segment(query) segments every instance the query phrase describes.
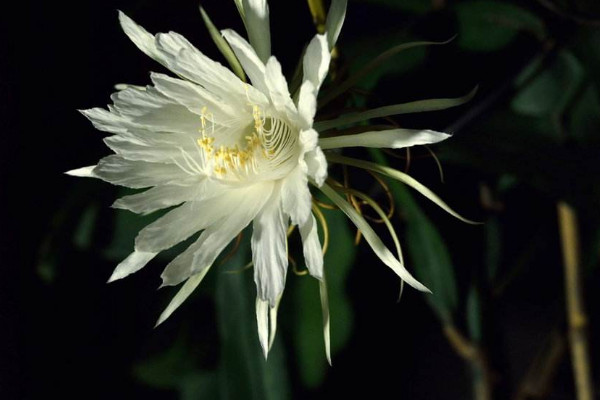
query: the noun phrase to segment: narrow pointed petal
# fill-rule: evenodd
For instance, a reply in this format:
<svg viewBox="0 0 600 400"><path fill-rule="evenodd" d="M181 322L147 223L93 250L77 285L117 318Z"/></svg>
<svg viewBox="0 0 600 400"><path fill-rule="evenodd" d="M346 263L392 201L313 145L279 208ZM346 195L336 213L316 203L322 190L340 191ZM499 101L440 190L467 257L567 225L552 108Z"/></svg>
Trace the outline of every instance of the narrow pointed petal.
<svg viewBox="0 0 600 400"><path fill-rule="evenodd" d="M161 251L169 248L185 240L195 233L211 225L229 213L244 198L241 197L242 191L234 191L232 190L223 195L208 198L201 201L193 201L187 202L163 216L140 231L136 239L136 249L144 251Z"/></svg>
<svg viewBox="0 0 600 400"><path fill-rule="evenodd" d="M191 276L185 283L178 292L172 299L168 305L159 317L155 325L155 327L161 324L170 317L173 312L178 309L181 305L193 292L198 286L204 278L209 270L209 268L207 268L196 274Z"/></svg>
<svg viewBox="0 0 600 400"><path fill-rule="evenodd" d="M182 203L193 199L197 196L199 191L198 184L188 186L172 185L159 185L137 194L122 197L114 202L112 207L115 208L128 210L138 214L145 215L153 212L162 209L178 205Z"/></svg>
<svg viewBox="0 0 600 400"><path fill-rule="evenodd" d="M330 50L334 47L336 43L340 33L346 16L347 0L332 0L330 8L327 15L326 24L326 29L328 46Z"/></svg>
<svg viewBox="0 0 600 400"><path fill-rule="evenodd" d="M259 58L254 49L249 43L233 30L226 29L221 31L223 36L231 46L235 54L242 65L252 84L263 93L268 93L268 88L265 81L265 63Z"/></svg>
<svg viewBox="0 0 600 400"><path fill-rule="evenodd" d="M415 289L426 292L431 292L424 285L419 282L407 271L402 263L397 259L394 256L381 240L377 234L363 217L345 200L331 187L324 183L320 188L326 196L330 198L349 218L356 226L360 230L364 237L380 260L394 271L398 276Z"/></svg>
<svg viewBox="0 0 600 400"><path fill-rule="evenodd" d="M396 129L389 130L364 132L359 134L336 136L319 139L319 145L323 150L330 149L349 147L391 148L396 149L420 145L436 143L449 138L451 135L445 133L428 130Z"/></svg>
<svg viewBox="0 0 600 400"><path fill-rule="evenodd" d="M269 8L266 0L242 0L242 4L244 9L244 15L245 23L249 39L252 46L261 60L266 63L271 54L270 22L269 19Z"/></svg>
<svg viewBox="0 0 600 400"><path fill-rule="evenodd" d="M331 58L327 43L326 37L323 35L317 34L310 42L306 50L303 60L303 65L304 81L308 80L313 84L315 92L319 92L318 91L326 76L328 71Z"/></svg>
<svg viewBox="0 0 600 400"><path fill-rule="evenodd" d="M164 184L174 183L183 180L188 177L179 167L174 164L152 163L128 160L116 155L104 157L93 170L94 176L113 184L138 189Z"/></svg>
<svg viewBox="0 0 600 400"><path fill-rule="evenodd" d="M331 153L327 156L330 161L352 166L376 172L404 183L420 193L448 213L458 219L466 223L473 224L479 224L478 222L472 221L462 216L455 211L438 196L428 188L409 175L405 173L389 167L374 163L355 159Z"/></svg>
<svg viewBox="0 0 600 400"><path fill-rule="evenodd" d="M154 41L154 36L137 24L130 18L119 10L119 19L122 29L134 44L143 52L150 57L164 64L164 59L157 50Z"/></svg>
<svg viewBox="0 0 600 400"><path fill-rule="evenodd" d="M72 176L79 177L96 177L93 171L96 167L94 164L93 166L89 166L76 169L65 172L65 174Z"/></svg>
<svg viewBox="0 0 600 400"><path fill-rule="evenodd" d="M268 301L262 300L259 296L256 299L256 315L258 332L259 340L265 359L267 359L269 348L269 305Z"/></svg>
<svg viewBox="0 0 600 400"><path fill-rule="evenodd" d="M269 335L269 345L268 350L270 351L274 343L275 338L277 329L277 317L278 311L282 296L280 295L276 302L274 307L270 307L269 312L269 320L270 324Z"/></svg>
<svg viewBox="0 0 600 400"><path fill-rule="evenodd" d="M244 190L236 196L233 204L227 204L225 200L220 202L228 214L215 222L202 233L196 242L191 245L187 249L168 264L161 275L163 286L169 286L179 284L193 274L201 271L213 264L215 260L228 244L255 218L257 214L264 206L272 191L273 184L259 184Z"/></svg>
<svg viewBox="0 0 600 400"><path fill-rule="evenodd" d="M257 288L258 297L263 300L268 301L272 308L275 304L277 297L282 293L284 288L288 264L287 251L287 234L288 222L283 212L280 202L279 188L278 187L253 222L253 231L251 243L254 267L254 278Z"/></svg>
<svg viewBox="0 0 600 400"><path fill-rule="evenodd" d="M323 322L323 331L326 357L328 361L329 365L332 365L331 356L330 333L330 313L327 287L325 279L324 279L319 282L319 288L321 305Z"/></svg>
<svg viewBox="0 0 600 400"><path fill-rule="evenodd" d="M138 271L144 267L147 263L155 257L159 253L153 252L148 252L134 251L124 260L117 266L108 281L108 283L121 279L129 275Z"/></svg>
<svg viewBox="0 0 600 400"><path fill-rule="evenodd" d="M292 224L297 225L304 224L309 217L312 204L310 191L308 187L308 182L306 174L299 165L283 180L281 188L281 195L283 211L290 216Z"/></svg>
<svg viewBox="0 0 600 400"><path fill-rule="evenodd" d="M323 271L323 257L321 244L318 236L318 232L315 217L311 214L305 223L299 226L301 236L303 245L303 252L307 268L312 276L320 280L324 278Z"/></svg>

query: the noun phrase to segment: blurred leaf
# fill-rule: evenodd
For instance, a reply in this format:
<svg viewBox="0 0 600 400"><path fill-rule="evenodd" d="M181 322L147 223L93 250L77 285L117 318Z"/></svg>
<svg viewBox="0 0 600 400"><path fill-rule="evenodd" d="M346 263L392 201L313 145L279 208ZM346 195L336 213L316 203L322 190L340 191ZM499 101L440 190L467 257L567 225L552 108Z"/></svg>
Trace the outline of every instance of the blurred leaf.
<svg viewBox="0 0 600 400"><path fill-rule="evenodd" d="M458 297L453 265L448 251L441 236L435 227L423 212L413 198L407 187L395 181L388 181L390 188L405 222L406 230L405 236L416 277L434 293L424 295L426 299L443 322L451 321L458 303ZM388 165L387 161L381 152L376 149L370 149L373 159L381 165Z"/></svg>
<svg viewBox="0 0 600 400"><path fill-rule="evenodd" d="M365 3L376 4L385 6L391 8L416 14L424 14L431 11L432 5L432 1L426 0L404 0L400 1L396 0L359 0L360 2Z"/></svg>
<svg viewBox="0 0 600 400"><path fill-rule="evenodd" d="M351 42L345 42L344 51L347 58L352 61L350 68L350 77L361 71L364 66L368 64L387 51L397 46L399 42L408 45L412 38L408 37L406 34L395 31L375 31L362 35ZM372 71L363 78L356 82L356 86L360 87L366 90L371 90L376 86L381 77L390 74L403 74L415 68L423 63L426 53L425 46L417 46L404 51L400 55L392 57Z"/></svg>
<svg viewBox="0 0 600 400"><path fill-rule="evenodd" d="M592 144L600 144L600 102L597 90L592 86L588 86L574 105L572 111L568 131L570 135L581 143Z"/></svg>
<svg viewBox="0 0 600 400"><path fill-rule="evenodd" d="M221 355L219 369L219 385L220 399L244 399L267 400L288 399L290 391L282 344L278 335L269 354L268 361L265 361L258 339L255 311L255 299L256 293L252 279L252 273L246 272L227 274L216 268L213 272L218 274L216 294L217 312L219 327ZM240 248L228 264L233 270L242 268L251 259L250 252L249 235L245 235ZM286 301L285 292L282 301Z"/></svg>
<svg viewBox="0 0 600 400"><path fill-rule="evenodd" d="M136 378L141 381L152 387L164 389L173 389L177 388L183 375L194 372L196 363L193 354L189 352L185 330L182 329L180 334L167 350L134 366L133 373Z"/></svg>
<svg viewBox="0 0 600 400"><path fill-rule="evenodd" d="M91 246L95 228L96 220L98 216L99 208L97 204L88 205L83 212L74 233L73 240L75 246L82 250L88 250Z"/></svg>
<svg viewBox="0 0 600 400"><path fill-rule="evenodd" d="M493 217L486 220L484 227L485 231L485 240L486 244L485 249L485 260L488 282L493 282L497 275L500 265L502 252L501 243L501 237L500 224L497 217Z"/></svg>
<svg viewBox="0 0 600 400"><path fill-rule="evenodd" d="M178 382L178 387L180 394L179 400L213 400L218 399L218 382L217 373L212 371L199 371L187 374Z"/></svg>
<svg viewBox="0 0 600 400"><path fill-rule="evenodd" d="M512 100L511 105L512 109L520 114L534 116L548 116L555 113L562 113L568 105L582 83L583 77L583 69L577 59L570 53L566 51L561 51L549 67L544 70L530 83Z"/></svg>
<svg viewBox="0 0 600 400"><path fill-rule="evenodd" d="M470 336L472 340L478 343L482 341L481 301L479 293L476 287L472 286L469 292L467 299L466 309L467 317L467 324Z"/></svg>
<svg viewBox="0 0 600 400"><path fill-rule="evenodd" d="M519 31L525 31L531 33L540 40L547 36L543 21L527 10L507 2L481 0L459 3L455 6L459 24L459 46L472 51L496 51L508 45L516 36Z"/></svg>
<svg viewBox="0 0 600 400"><path fill-rule="evenodd" d="M346 285L347 277L354 260L356 249L353 243L353 235L350 229L346 218L341 211L333 210L323 210L327 219L331 238L335 238L335 243L329 247L324 260L324 267L328 286L331 320L331 344L332 356L345 347L351 335L353 320L352 310L349 299L346 293ZM314 388L320 385L323 381L329 368L326 358L322 328L322 321L318 282L312 278L307 276L296 280L297 284L295 309L303 311L295 313L295 351L301 379L307 387ZM335 366L335 356L332 362Z"/></svg>

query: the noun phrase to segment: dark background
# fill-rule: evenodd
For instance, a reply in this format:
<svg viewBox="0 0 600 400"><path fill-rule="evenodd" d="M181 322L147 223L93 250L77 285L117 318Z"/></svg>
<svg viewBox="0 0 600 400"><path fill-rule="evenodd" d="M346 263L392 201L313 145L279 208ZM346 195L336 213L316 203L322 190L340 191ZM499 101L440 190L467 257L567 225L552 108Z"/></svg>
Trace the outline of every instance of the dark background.
<svg viewBox="0 0 600 400"><path fill-rule="evenodd" d="M579 215L586 305L590 321L590 351L595 383L599 383L598 289L600 111L598 100L600 77L600 11L596 2L554 2L559 13L534 0L509 2L529 15L488 6L493 22L478 18L483 12L464 1L351 1L340 42L340 74L351 73L388 46L417 39L444 40L459 34L449 45L403 51L361 85L371 93L361 99L347 98L349 104L375 106L428 98L461 96L479 84L478 94L469 104L451 110L397 118L401 126L446 130L456 134L447 144L432 147L444 164L445 183L441 184L433 160L423 148L414 151L410 172L468 218L487 222L482 227L462 224L415 194L418 212L433 231L412 237L408 220L416 211L404 210L398 196L398 227L409 246L407 259L424 272L428 262L451 270L457 297L455 305L431 305L424 295L408 288L397 304L398 283L364 243L347 251L354 255L332 296L332 339L337 342L332 368L325 368L321 334L319 309L313 305L318 292L302 277L290 276L280 314L279 341L266 366L260 356L253 317L251 273L228 275L213 269L200 291L165 324L153 330L154 321L175 291L155 291L167 258L157 259L136 275L110 285L104 284L117 262L131 250L136 230L149 221L108 207L122 191L106 183L68 177L64 171L92 164L109 153L97 131L76 110L107 105L115 83L148 84L149 72L163 69L136 49L119 28L116 9L120 9L151 32L178 31L213 59L221 60L199 16L196 1L109 1L93 2L26 2L21 13L3 13L0 164L2 219L0 301L0 398L48 398L54 396L89 398L321 398L354 395L359 388L377 397L420 399L472 397L482 366L460 357L443 332L448 323L439 313L451 312L452 325L485 356L495 399L519 398L528 370L541 376L532 361L548 347L560 352L547 383L535 398L576 399L568 348L550 344L553 336L564 345L566 338L563 271L555 204L562 198L575 206ZM305 1L270 1L273 51L290 77L304 45L315 33ZM244 30L232 1L207 1L202 3L217 27ZM346 249L354 231L345 225L330 246ZM497 22L514 33L498 39L488 25ZM367 176L357 175L356 184L377 194ZM442 239L441 251L419 242ZM327 265L330 276L337 274L334 253ZM390 156L390 163L403 170L405 161ZM233 293L241 294L242 305L236 309ZM439 252L447 252L449 260L438 261Z"/></svg>

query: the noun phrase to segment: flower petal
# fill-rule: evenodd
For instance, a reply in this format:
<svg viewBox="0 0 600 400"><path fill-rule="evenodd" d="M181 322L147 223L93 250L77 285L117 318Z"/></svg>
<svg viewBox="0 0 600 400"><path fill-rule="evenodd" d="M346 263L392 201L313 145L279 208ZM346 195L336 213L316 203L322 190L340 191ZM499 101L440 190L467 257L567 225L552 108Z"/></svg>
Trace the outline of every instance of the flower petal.
<svg viewBox="0 0 600 400"><path fill-rule="evenodd" d="M269 343L269 302L264 300L257 296L256 301L256 315L258 332L259 340L265 359L268 357Z"/></svg>
<svg viewBox="0 0 600 400"><path fill-rule="evenodd" d="M319 288L321 305L323 322L323 331L326 357L328 361L329 365L332 365L331 356L330 333L330 313L327 287L325 279L324 279L319 282Z"/></svg>
<svg viewBox="0 0 600 400"><path fill-rule="evenodd" d="M322 185L327 177L327 161L320 147L316 147L315 149L305 154L305 160L308 170L307 172L309 177L311 177L319 187Z"/></svg>
<svg viewBox="0 0 600 400"><path fill-rule="evenodd" d="M197 201L190 201L173 210L141 230L135 240L136 250L158 252L169 248L179 243L199 231L211 225L229 213L236 207L238 207L244 191L238 190L230 190L225 194Z"/></svg>
<svg viewBox="0 0 600 400"><path fill-rule="evenodd" d="M327 15L325 31L326 30L328 46L330 50L334 47L336 43L342 28L345 19L347 4L347 0L332 0L330 8Z"/></svg>
<svg viewBox="0 0 600 400"><path fill-rule="evenodd" d="M135 188L143 188L165 184L175 183L183 180L189 177L177 166L173 164L153 163L127 160L117 155L112 155L101 159L97 166L93 170L93 175L112 184Z"/></svg>
<svg viewBox="0 0 600 400"><path fill-rule="evenodd" d="M308 180L305 172L299 165L282 181L281 192L281 198L283 211L290 216L292 224L297 225L304 224L309 217L312 203L310 191L308 187Z"/></svg>
<svg viewBox="0 0 600 400"><path fill-rule="evenodd" d="M402 279L408 284L418 290L426 292L431 292L426 287L415 279L405 268L403 264L398 261L381 240L377 234L363 217L330 186L324 183L320 188L326 196L330 198L348 217L356 226L360 230L364 237L380 260L389 267Z"/></svg>
<svg viewBox="0 0 600 400"><path fill-rule="evenodd" d="M307 80L302 83L299 91L297 108L301 123L303 124L300 128L307 129L312 128L317 107L317 93L314 86L311 81Z"/></svg>
<svg viewBox="0 0 600 400"><path fill-rule="evenodd" d="M205 269L196 274L191 276L185 283L178 292L172 299L168 305L159 317L154 327L156 327L165 321L176 309L180 307L183 302L189 297L201 282L209 270L211 268L205 268Z"/></svg>
<svg viewBox="0 0 600 400"><path fill-rule="evenodd" d="M108 281L109 283L127 276L138 271L144 267L147 263L155 257L159 253L153 252L144 252L136 250L132 253L116 267Z"/></svg>
<svg viewBox="0 0 600 400"><path fill-rule="evenodd" d="M112 206L114 208L129 210L135 213L145 215L153 212L162 209L178 205L182 203L193 199L197 199L200 193L205 192L200 187L201 185L195 181L191 184L186 186L169 184L156 186L141 193L122 197L114 202ZM202 182L207 181L204 178Z"/></svg>
<svg viewBox="0 0 600 400"><path fill-rule="evenodd" d="M395 129L389 130L364 132L359 134L336 136L325 138L320 138L319 145L322 149L331 149L349 147L362 147L391 148L395 149L427 144L436 143L449 138L451 135L445 133L428 130Z"/></svg>
<svg viewBox="0 0 600 400"><path fill-rule="evenodd" d="M265 68L265 82L268 88L271 101L276 110L283 115L287 116L289 120L294 120L297 114L296 108L291 98L286 80L282 72L281 66L275 57L270 57Z"/></svg>
<svg viewBox="0 0 600 400"><path fill-rule="evenodd" d="M258 56L254 48L249 43L233 30L226 29L221 31L224 38L228 41L253 85L264 94L268 94L269 92L265 80L265 64Z"/></svg>
<svg viewBox="0 0 600 400"><path fill-rule="evenodd" d="M279 188L276 188L263 208L253 221L253 231L251 243L254 267L254 278L257 288L257 293L259 298L268 302L273 307L278 296L283 292L286 276L288 263L287 252L287 235L288 221L283 212L280 202Z"/></svg>
<svg viewBox="0 0 600 400"><path fill-rule="evenodd" d="M315 92L319 92L318 91L326 76L328 71L331 58L325 35L317 34L310 42L306 50L303 60L303 65L304 81L308 80L313 84Z"/></svg>
<svg viewBox="0 0 600 400"><path fill-rule="evenodd" d="M301 236L303 245L303 252L306 264L310 274L317 279L322 280L324 276L323 273L323 256L321 244L318 236L318 232L315 217L311 214L305 223L299 226Z"/></svg>
<svg viewBox="0 0 600 400"><path fill-rule="evenodd" d="M93 172L93 171L96 166L95 165L93 166L89 166L76 169L65 172L67 175L79 177L96 177Z"/></svg>
<svg viewBox="0 0 600 400"><path fill-rule="evenodd" d="M266 63L271 54L271 45L269 15L269 8L266 0L242 0L244 11L244 19L249 39L259 58L265 63Z"/></svg>
<svg viewBox="0 0 600 400"><path fill-rule="evenodd" d="M233 196L228 193L227 200L233 198L232 205L221 202L221 206L230 214L219 219L204 231L197 240L167 266L161 275L163 286L176 285L195 273L197 273L210 266L222 251L252 220L265 204L270 195L274 185L270 183L262 183L241 190Z"/></svg>
<svg viewBox="0 0 600 400"><path fill-rule="evenodd" d="M150 57L161 63L165 64L165 61L157 50L155 45L154 36L137 24L134 21L121 11L119 11L119 20L123 30L133 43L143 52Z"/></svg>

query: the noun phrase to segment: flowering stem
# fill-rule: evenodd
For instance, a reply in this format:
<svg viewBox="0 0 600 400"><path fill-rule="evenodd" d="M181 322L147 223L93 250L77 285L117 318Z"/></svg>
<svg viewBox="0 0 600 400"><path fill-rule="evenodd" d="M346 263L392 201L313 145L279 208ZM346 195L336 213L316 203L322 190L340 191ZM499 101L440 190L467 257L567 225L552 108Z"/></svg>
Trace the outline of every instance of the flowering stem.
<svg viewBox="0 0 600 400"><path fill-rule="evenodd" d="M589 357L589 348L587 336L587 317L585 313L583 301L583 289L580 274L580 255L577 220L575 212L571 206L561 201L557 205L565 275L565 289L570 347L577 396L578 400L592 400L594 396L591 381L591 375Z"/></svg>

